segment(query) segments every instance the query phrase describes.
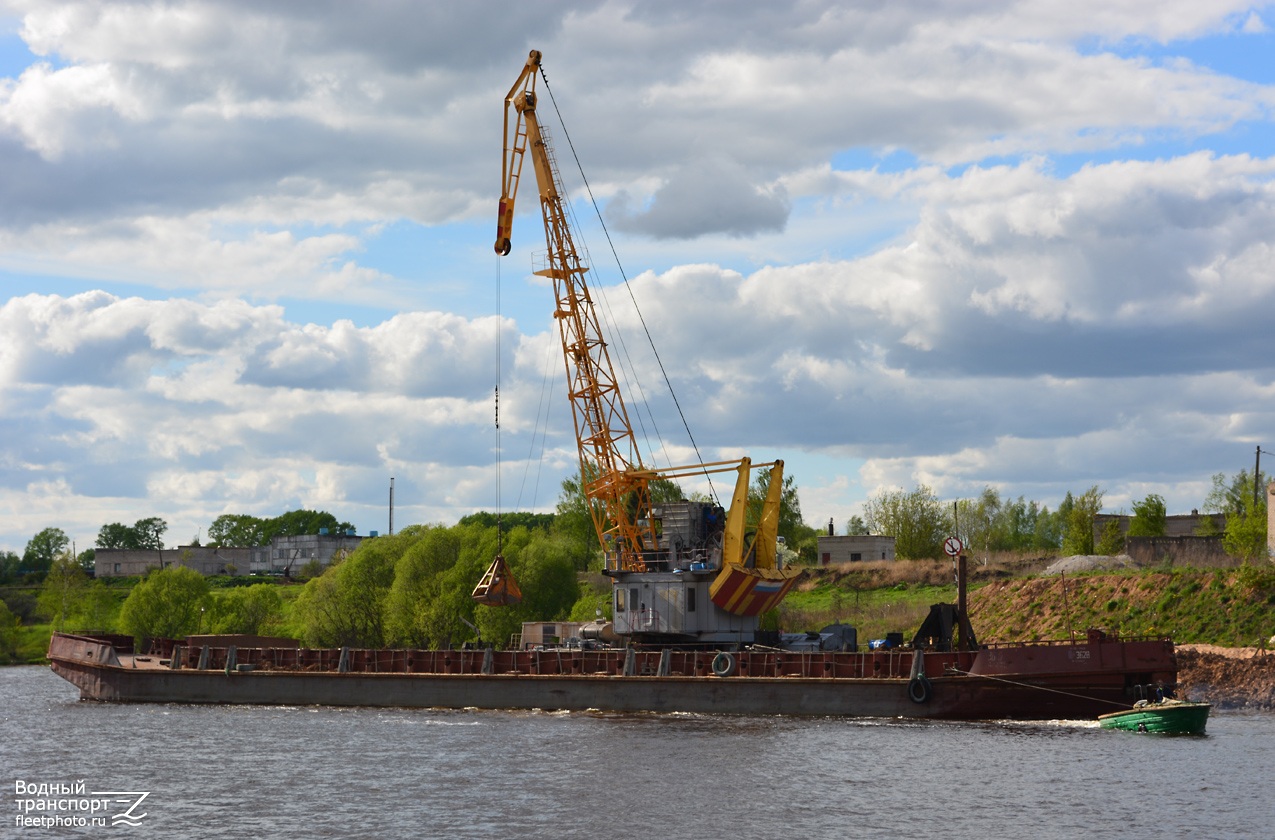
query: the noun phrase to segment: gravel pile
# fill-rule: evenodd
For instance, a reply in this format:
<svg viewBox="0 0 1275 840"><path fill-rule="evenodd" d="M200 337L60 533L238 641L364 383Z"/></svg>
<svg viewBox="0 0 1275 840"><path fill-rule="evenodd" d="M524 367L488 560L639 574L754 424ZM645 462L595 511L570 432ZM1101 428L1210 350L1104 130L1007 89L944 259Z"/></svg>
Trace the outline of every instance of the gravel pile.
<svg viewBox="0 0 1275 840"><path fill-rule="evenodd" d="M1129 555L1076 555L1058 559L1041 572L1042 575L1055 575L1061 573L1078 573L1082 572L1111 570L1135 567L1136 564Z"/></svg>

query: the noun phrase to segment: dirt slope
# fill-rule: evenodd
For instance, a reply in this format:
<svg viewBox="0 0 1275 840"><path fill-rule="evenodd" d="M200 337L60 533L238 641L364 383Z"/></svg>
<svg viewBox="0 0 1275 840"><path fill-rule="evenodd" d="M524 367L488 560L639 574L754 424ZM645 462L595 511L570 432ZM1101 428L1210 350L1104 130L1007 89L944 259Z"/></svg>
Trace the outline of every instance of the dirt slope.
<svg viewBox="0 0 1275 840"><path fill-rule="evenodd" d="M1275 653L1257 648L1225 648L1209 645L1182 645L1177 648L1179 667L1180 698L1212 702L1216 708L1275 710Z"/></svg>

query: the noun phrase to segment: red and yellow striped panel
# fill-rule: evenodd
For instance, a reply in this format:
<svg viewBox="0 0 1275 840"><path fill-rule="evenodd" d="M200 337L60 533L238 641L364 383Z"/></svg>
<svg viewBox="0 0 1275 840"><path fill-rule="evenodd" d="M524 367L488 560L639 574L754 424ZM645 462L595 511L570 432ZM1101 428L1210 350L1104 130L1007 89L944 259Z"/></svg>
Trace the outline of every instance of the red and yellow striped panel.
<svg viewBox="0 0 1275 840"><path fill-rule="evenodd" d="M732 563L724 567L710 587L710 598L720 608L734 615L749 617L758 615L778 605L787 594L800 576L802 571L793 569L751 569Z"/></svg>

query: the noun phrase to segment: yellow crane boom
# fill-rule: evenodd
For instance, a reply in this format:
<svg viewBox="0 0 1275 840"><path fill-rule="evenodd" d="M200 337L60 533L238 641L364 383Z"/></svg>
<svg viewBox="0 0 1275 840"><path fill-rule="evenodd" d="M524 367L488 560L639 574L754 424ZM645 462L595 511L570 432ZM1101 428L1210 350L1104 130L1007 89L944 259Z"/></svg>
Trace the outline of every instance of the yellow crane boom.
<svg viewBox="0 0 1275 840"><path fill-rule="evenodd" d="M502 193L499 205L495 251L503 256L509 254L512 219L525 156L530 149L540 200L547 244L546 265L534 273L552 279L556 302L554 318L558 322L580 459L582 488L587 498L601 503L600 508L589 505L600 541L618 550L620 567L630 571L644 568L642 552L658 545L652 520L638 517L650 508L649 483L652 473L644 468L586 280L588 269L573 241L564 205L564 196L551 149L536 113L536 82L541 59L540 51L533 51L505 100L505 146L502 161Z"/></svg>
<svg viewBox="0 0 1275 840"><path fill-rule="evenodd" d="M678 559L692 556L694 546L661 543L661 512L653 509L649 484L654 480L736 470L736 489L723 527L702 504L703 521L686 508L674 515L683 543L698 541L702 557L706 536L721 535L720 573L712 580L711 601L735 616L754 616L776 604L788 592L800 572L778 568L775 548L783 461L753 465L748 458L657 471L644 467L587 282L589 268L573 240L565 204L566 198L547 133L537 116L537 81L541 65L541 52L533 50L505 99L501 197L498 208L495 250L501 257L510 254L512 224L524 163L529 153L540 197L547 249L544 266L534 273L551 279L556 301L554 313L562 346L579 455L582 487L602 549L614 554L614 569L620 573L645 572L672 574L683 570ZM765 466L772 468L770 490L753 540L744 538L749 470ZM689 613L683 581L667 582L665 602ZM643 617L649 625L663 622L653 609ZM641 612L646 608L637 588L629 590ZM623 593L617 595L617 609L623 601Z"/></svg>

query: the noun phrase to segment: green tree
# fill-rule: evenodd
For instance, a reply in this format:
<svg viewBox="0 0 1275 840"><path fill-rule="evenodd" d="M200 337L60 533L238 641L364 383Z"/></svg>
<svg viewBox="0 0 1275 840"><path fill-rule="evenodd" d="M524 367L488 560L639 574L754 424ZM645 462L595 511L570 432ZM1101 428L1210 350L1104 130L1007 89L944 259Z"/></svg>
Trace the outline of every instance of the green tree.
<svg viewBox="0 0 1275 840"><path fill-rule="evenodd" d="M1068 491L1057 509L1051 515L1045 510L1038 520L1033 543L1033 548L1049 550L1061 550L1070 518L1075 506L1075 501L1072 493Z"/></svg>
<svg viewBox="0 0 1275 840"><path fill-rule="evenodd" d="M39 614L49 619L54 630L74 632L88 630L104 632L113 630L112 617L118 604L117 596L101 581L89 579L81 564L72 559L69 554L62 554L54 563L36 600L36 607Z"/></svg>
<svg viewBox="0 0 1275 840"><path fill-rule="evenodd" d="M48 571L56 557L66 551L70 544L70 540L62 530L54 527L44 529L35 535L27 544L22 560L22 567L24 571L42 574Z"/></svg>
<svg viewBox="0 0 1275 840"><path fill-rule="evenodd" d="M1132 506L1134 514L1129 523L1128 536L1133 537L1157 537L1166 535L1167 523L1167 516L1165 499L1157 494L1150 494L1140 502L1134 502Z"/></svg>
<svg viewBox="0 0 1275 840"><path fill-rule="evenodd" d="M418 526L410 533L395 535L400 545L392 547L391 552L398 557L390 590L386 603L386 630L391 645L406 647L430 647L438 638L437 615L430 613L429 606L440 597L442 589L442 575L458 563L461 556L461 534L487 530L484 526L469 524L448 528L441 526ZM442 631L443 637L450 637L451 632L464 628L462 623L456 622ZM466 605L465 617L472 620L472 606Z"/></svg>
<svg viewBox="0 0 1275 840"><path fill-rule="evenodd" d="M432 645L447 646L472 638L474 634L469 625L484 626L479 620L479 611L495 609L507 612L518 607L480 607L470 596L498 552L504 556L511 573L527 595L525 583L520 575L520 556L533 533L522 527L499 538L495 530L471 527L467 529L449 529L457 546L454 562L438 571L432 585L432 596L417 602L419 628ZM488 633L487 641L501 641L498 637Z"/></svg>
<svg viewBox="0 0 1275 840"><path fill-rule="evenodd" d="M565 549L580 571L600 566L601 550L590 509L600 509L600 503L586 499L580 474L576 473L562 481L553 528L554 533L563 538Z"/></svg>
<svg viewBox="0 0 1275 840"><path fill-rule="evenodd" d="M1073 499L1071 493L1067 494L1067 499L1072 501L1065 522L1062 549L1063 553L1069 555L1091 555L1095 553L1094 523L1096 515L1101 511L1104 492L1094 485L1078 498Z"/></svg>
<svg viewBox="0 0 1275 840"><path fill-rule="evenodd" d="M1125 549L1125 536L1121 530L1119 519L1109 519L1104 526L1101 534L1093 552L1099 555L1115 555L1123 553Z"/></svg>
<svg viewBox="0 0 1275 840"><path fill-rule="evenodd" d="M1243 515L1248 513L1255 507L1265 508L1265 493L1261 491L1266 487L1269 480L1265 472L1257 476L1255 493L1254 477L1245 470L1241 470L1228 480L1223 472L1213 475L1211 491L1206 495L1203 507L1205 511L1229 515Z"/></svg>
<svg viewBox="0 0 1275 840"><path fill-rule="evenodd" d="M20 577L21 559L16 553L11 551L0 552L0 584L8 583L16 580Z"/></svg>
<svg viewBox="0 0 1275 840"><path fill-rule="evenodd" d="M0 600L0 664L14 663L19 661L19 651L21 640L21 623L19 618L11 612L8 606L4 601Z"/></svg>
<svg viewBox="0 0 1275 840"><path fill-rule="evenodd" d="M1223 548L1229 554L1247 562L1269 559L1267 536L1268 524L1266 494L1263 490L1268 480L1265 473L1257 474L1255 483L1254 475L1242 470L1228 481L1222 472L1214 475L1212 488L1204 502L1205 511L1225 514L1225 525L1223 529Z"/></svg>
<svg viewBox="0 0 1275 840"><path fill-rule="evenodd" d="M663 504L681 501L687 497L678 482L665 478L657 478L649 481L648 488L652 506L658 506Z"/></svg>
<svg viewBox="0 0 1275 840"><path fill-rule="evenodd" d="M1025 546L1034 550L1048 551L1056 550L1061 546L1062 534L1061 518L1057 510L1051 513L1047 507L1041 506L1035 519L1030 544Z"/></svg>
<svg viewBox="0 0 1275 840"><path fill-rule="evenodd" d="M980 495L972 499L960 499L956 505L956 522L954 528L970 550L979 552L1018 551L1033 549L1057 549L1061 539L1061 531L1056 515L1034 501L1029 502L1022 496L1012 500L1003 499L995 488L985 487ZM1067 505L1069 511L1071 503L1069 493Z"/></svg>
<svg viewBox="0 0 1275 840"><path fill-rule="evenodd" d="M1002 519L1002 504L998 490L986 486L984 490L976 499L962 499L957 502L957 521L955 529L969 551L986 553L995 550L1002 550L1008 541L1006 533L1005 523Z"/></svg>
<svg viewBox="0 0 1275 840"><path fill-rule="evenodd" d="M517 527L525 527L529 529L550 530L554 524L555 514L512 511L500 514L499 520L502 530L507 531ZM458 525L478 525L485 528L497 526L497 514L485 511L480 511L459 518Z"/></svg>
<svg viewBox="0 0 1275 840"><path fill-rule="evenodd" d="M1003 523L1004 542L1000 549L1014 551L1057 548L1057 541L1052 539L1049 509L1034 501L1027 501L1022 495L1015 500L1004 504L999 517Z"/></svg>
<svg viewBox="0 0 1275 840"><path fill-rule="evenodd" d="M233 634L267 635L276 631L281 623L283 608L277 585L266 583L260 583L250 586L226 590L213 599L209 610L207 630L214 633Z"/></svg>
<svg viewBox="0 0 1275 840"><path fill-rule="evenodd" d="M73 630L107 632L115 629L112 617L120 605L116 594L100 580L90 580L78 605L71 622L68 627Z"/></svg>
<svg viewBox="0 0 1275 840"><path fill-rule="evenodd" d="M122 606L120 617L120 625L124 632L139 639L152 638L181 638L197 630L201 620L201 608L206 607L210 588L208 581L196 571L183 566L174 566L154 571L135 586Z"/></svg>
<svg viewBox="0 0 1275 840"><path fill-rule="evenodd" d="M95 543L97 548L106 549L137 549L136 534L133 529L129 526L117 522L103 525L99 530Z"/></svg>
<svg viewBox="0 0 1275 840"><path fill-rule="evenodd" d="M1054 516L1048 509L1034 501L1029 502L1022 496L1012 500L1002 499L996 488L986 487L975 499L962 499L957 502L957 524L960 535L971 551L988 552L1002 551L1045 550L1057 548L1061 539L1061 530Z"/></svg>
<svg viewBox="0 0 1275 840"><path fill-rule="evenodd" d="M782 481L782 490L780 498L778 533L790 545L797 546L802 538L806 536L806 529L804 525L797 488L793 474L784 474ZM769 492L771 477L770 469L758 469L749 491L750 522L759 521L763 504Z"/></svg>
<svg viewBox="0 0 1275 840"><path fill-rule="evenodd" d="M317 535L324 530L331 534L345 533L355 529L349 522L338 522L335 516L325 511L314 511L302 509L288 512L265 522L263 528L264 541L262 545L267 544L276 537L285 536Z"/></svg>
<svg viewBox="0 0 1275 840"><path fill-rule="evenodd" d="M334 561L323 574L305 584L294 605L294 614L307 644L326 647L343 646L372 648L385 646L384 614L385 601L394 577L394 568L399 554L395 550L412 531L406 528L395 536L363 541L348 557Z"/></svg>
<svg viewBox="0 0 1275 840"><path fill-rule="evenodd" d="M943 540L952 532L952 523L946 506L939 501L928 486L919 485L912 491L884 490L866 502L864 515L865 521L873 532L895 537L896 556L904 559L933 558L941 556Z"/></svg>
<svg viewBox="0 0 1275 840"><path fill-rule="evenodd" d="M568 621L589 622L593 621L600 616L604 620L609 621L613 619L612 596L611 582L606 578L601 584L595 583L587 585L577 578L577 584L580 588L580 596L572 607L567 619Z"/></svg>
<svg viewBox="0 0 1275 840"><path fill-rule="evenodd" d="M137 548L144 550L162 550L164 546L163 541L163 535L167 529L167 523L159 517L150 517L136 521L133 527L133 531L136 536Z"/></svg>
<svg viewBox="0 0 1275 840"><path fill-rule="evenodd" d="M95 542L96 547L105 549L160 550L164 548L162 537L167 529L167 523L158 516L139 520L132 527L121 523L109 523L101 527Z"/></svg>
<svg viewBox="0 0 1275 840"><path fill-rule="evenodd" d="M511 572L519 582L523 595L523 601L514 607L499 607L477 606L477 624L485 639L502 645L515 634L520 632L522 623L528 621L566 620L579 597L580 593L576 571L561 551L560 538L551 538L538 534L531 534L526 542L520 546L511 565Z"/></svg>
<svg viewBox="0 0 1275 840"><path fill-rule="evenodd" d="M847 524L845 533L852 536L865 535L870 533L867 525L861 516L857 515L852 515Z"/></svg>
<svg viewBox="0 0 1275 840"><path fill-rule="evenodd" d="M54 560L42 586L37 603L41 614L49 618L55 631L60 631L66 628L68 620L80 611L88 591L89 580L82 567L67 551Z"/></svg>
<svg viewBox="0 0 1275 840"><path fill-rule="evenodd" d="M579 596L576 570L563 536L520 527L500 536L495 528L472 524L451 526L416 526L394 537L395 542L379 540L387 562L394 561L393 581L383 602L385 640L391 645L405 647L444 647L475 639L475 626L485 642L504 644L527 620L565 620ZM499 550L523 593L523 601L515 606L493 607L477 604L472 597L473 590Z"/></svg>
<svg viewBox="0 0 1275 840"><path fill-rule="evenodd" d="M1270 559L1267 541L1267 518L1264 510L1260 510L1245 514L1228 515L1226 527L1223 536L1223 548L1230 555L1249 562Z"/></svg>
<svg viewBox="0 0 1275 840"><path fill-rule="evenodd" d="M1224 529L1218 525L1214 516L1208 512L1199 517L1198 522L1193 532L1195 536L1211 537L1223 535Z"/></svg>
<svg viewBox="0 0 1275 840"><path fill-rule="evenodd" d="M223 514L215 519L208 529L207 538L210 547L256 547L266 545L269 541L265 536L265 520L250 515L234 514Z"/></svg>

